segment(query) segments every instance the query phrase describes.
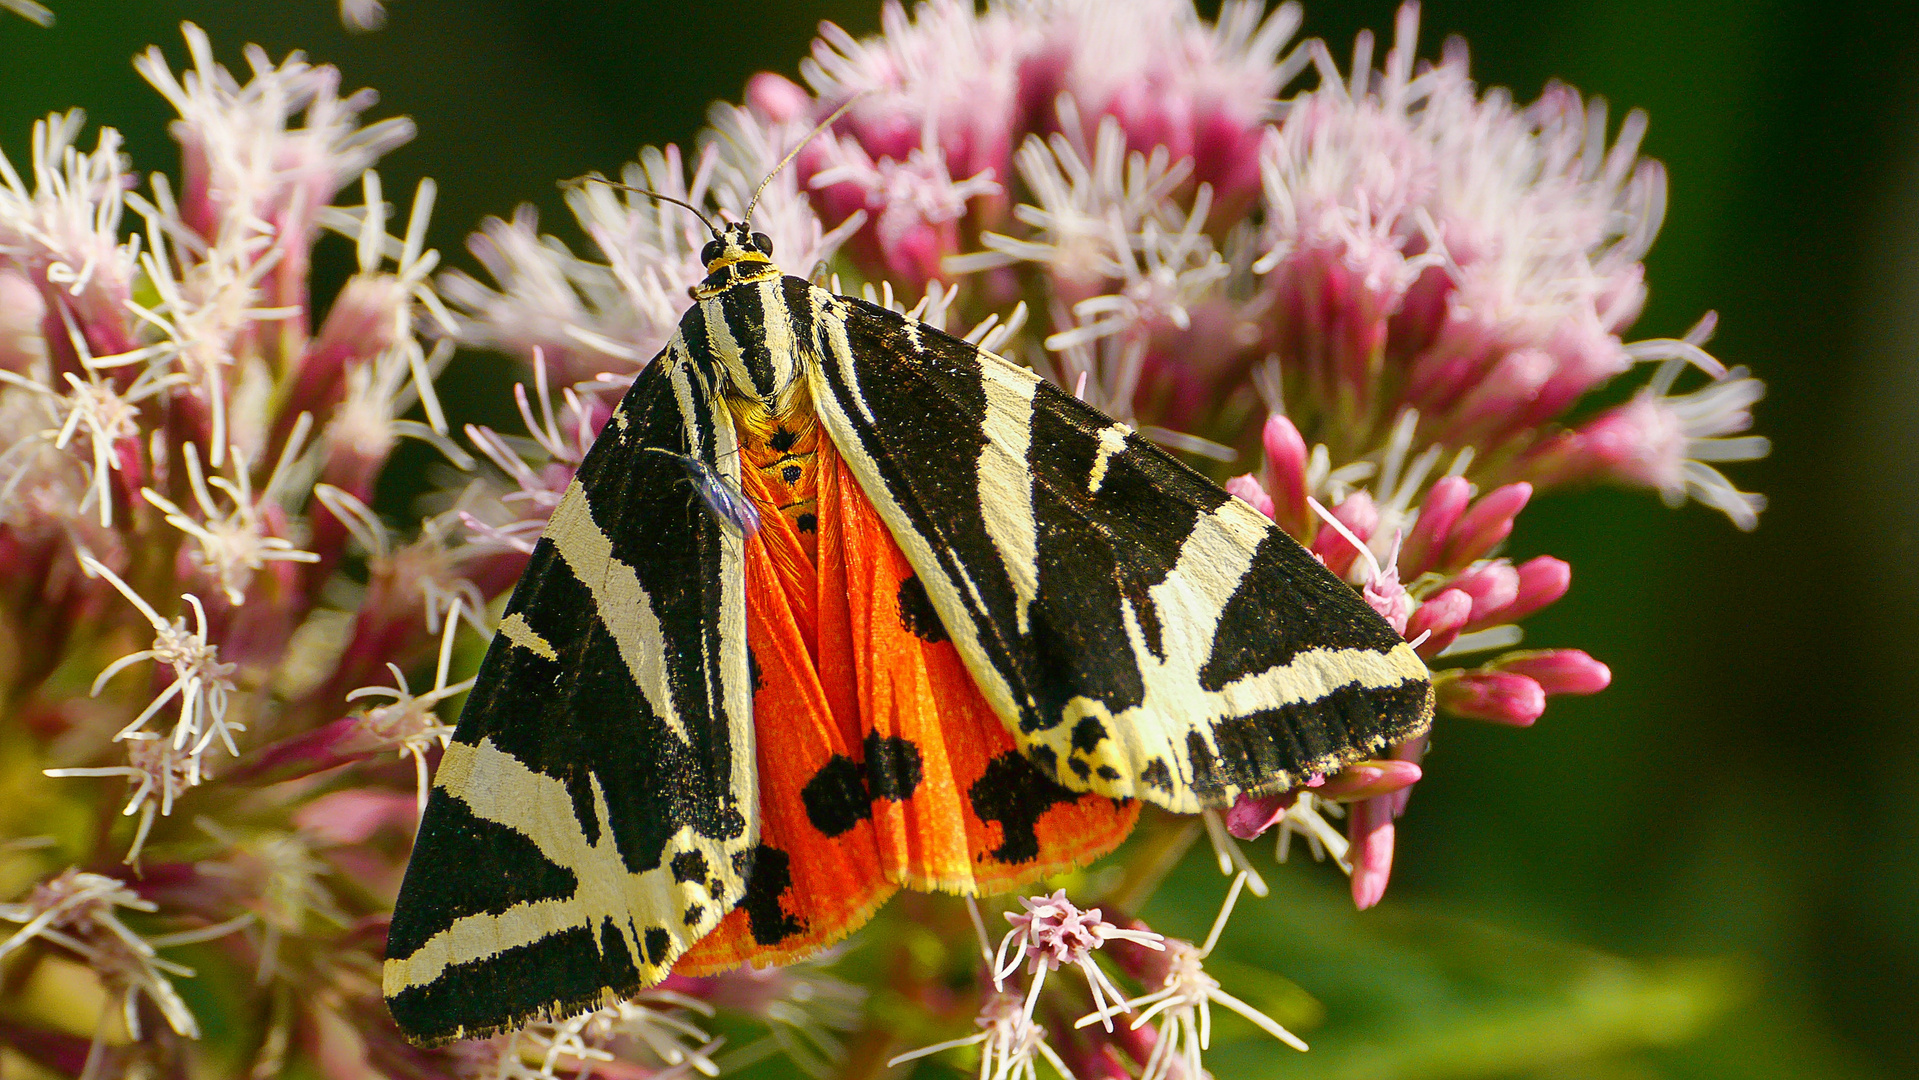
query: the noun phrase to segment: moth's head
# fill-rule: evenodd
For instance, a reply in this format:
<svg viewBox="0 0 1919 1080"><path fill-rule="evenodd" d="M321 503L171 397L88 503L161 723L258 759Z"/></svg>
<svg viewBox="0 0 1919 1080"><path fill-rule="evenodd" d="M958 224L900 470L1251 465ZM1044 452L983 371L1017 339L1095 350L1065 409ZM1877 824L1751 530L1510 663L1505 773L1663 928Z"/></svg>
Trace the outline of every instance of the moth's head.
<svg viewBox="0 0 1919 1080"><path fill-rule="evenodd" d="M753 231L746 222L734 222L713 230L714 238L703 247L700 257L707 271L707 277L690 291L695 299L705 299L716 295L735 285L779 276L780 272L772 260L773 241L765 234Z"/></svg>

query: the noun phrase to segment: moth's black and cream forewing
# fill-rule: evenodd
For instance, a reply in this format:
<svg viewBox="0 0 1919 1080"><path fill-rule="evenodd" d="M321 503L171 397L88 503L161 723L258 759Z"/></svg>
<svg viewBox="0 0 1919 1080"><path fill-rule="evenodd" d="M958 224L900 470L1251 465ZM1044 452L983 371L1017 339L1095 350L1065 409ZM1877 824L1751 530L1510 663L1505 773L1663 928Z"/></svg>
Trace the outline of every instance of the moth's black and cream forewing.
<svg viewBox="0 0 1919 1080"><path fill-rule="evenodd" d="M807 314L795 337L817 340L822 362L810 368L822 424L911 562L974 679L1035 764L1068 788L1143 799L1182 813L1227 806L1240 794L1282 790L1427 730L1433 694L1425 663L1358 595L1270 521L1140 436L1028 371L953 337L866 302L837 297L788 278L782 307Z"/></svg>
<svg viewBox="0 0 1919 1080"><path fill-rule="evenodd" d="M703 253L709 273L667 350L641 373L569 486L513 595L437 775L391 928L384 991L401 1028L420 1042L486 1035L543 1013L565 1014L653 983L748 892L759 833L740 515L712 512L683 464L694 461L720 491L739 491L740 464L726 393L777 404L785 394L807 391L831 440L911 563L972 677L1035 765L1070 789L1151 801L1182 813L1229 805L1239 793L1281 790L1426 730L1433 695L1425 665L1364 602L1269 521L1120 424L1002 359L918 322L779 274L764 238L734 224Z"/></svg>
<svg viewBox="0 0 1919 1080"><path fill-rule="evenodd" d="M658 981L674 960L742 899L757 838L757 799L740 528L708 509L679 456L641 452L655 446L693 457L728 485L739 483L730 420L678 339L641 373L567 489L517 586L438 771L390 929L383 990L402 1030L423 1043L484 1036L543 1013L566 1014Z"/></svg>

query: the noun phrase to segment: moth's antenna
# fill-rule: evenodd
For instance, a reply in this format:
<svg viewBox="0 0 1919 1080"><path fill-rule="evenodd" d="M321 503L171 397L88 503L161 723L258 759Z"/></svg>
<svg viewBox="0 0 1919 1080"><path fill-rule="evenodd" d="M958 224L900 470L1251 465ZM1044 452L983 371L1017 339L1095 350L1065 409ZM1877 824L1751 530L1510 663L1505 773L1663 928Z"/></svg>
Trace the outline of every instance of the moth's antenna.
<svg viewBox="0 0 1919 1080"><path fill-rule="evenodd" d="M582 185L589 182L602 184L611 188L641 195L683 207L694 213L716 239L723 235L699 208L684 200L650 190L635 187L594 175L565 182L562 186Z"/></svg>
<svg viewBox="0 0 1919 1080"><path fill-rule="evenodd" d="M759 185L742 216L742 221L750 223L753 210L759 198L774 177L778 175L810 142L847 112L866 92L862 92L852 96L817 125L785 155L783 159L769 172Z"/></svg>

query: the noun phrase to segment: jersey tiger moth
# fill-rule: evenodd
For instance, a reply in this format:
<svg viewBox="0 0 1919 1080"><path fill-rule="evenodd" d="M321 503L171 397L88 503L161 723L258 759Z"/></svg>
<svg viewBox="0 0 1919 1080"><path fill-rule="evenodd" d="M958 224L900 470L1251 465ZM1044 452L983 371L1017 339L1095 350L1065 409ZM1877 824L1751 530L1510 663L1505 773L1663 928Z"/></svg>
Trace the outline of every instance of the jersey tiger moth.
<svg viewBox="0 0 1919 1080"><path fill-rule="evenodd" d="M701 255L708 271L671 342L631 385L558 505L509 604L436 775L390 928L383 990L401 1030L423 1044L492 1034L539 1015L578 1012L679 973L796 960L851 932L900 886L975 894L1003 892L1112 850L1146 801L1186 814L1289 788L1427 730L1433 697L1427 666L1359 596L1268 520L1139 435L1023 368L898 313L781 275L766 237L737 222L718 229Z"/></svg>

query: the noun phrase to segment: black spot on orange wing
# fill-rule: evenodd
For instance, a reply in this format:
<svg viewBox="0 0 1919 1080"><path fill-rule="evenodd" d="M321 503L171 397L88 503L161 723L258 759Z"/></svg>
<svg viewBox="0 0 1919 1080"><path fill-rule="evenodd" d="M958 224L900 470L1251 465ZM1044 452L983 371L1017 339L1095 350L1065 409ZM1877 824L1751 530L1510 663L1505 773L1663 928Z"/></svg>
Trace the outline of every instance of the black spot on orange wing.
<svg viewBox="0 0 1919 1080"><path fill-rule="evenodd" d="M898 604L901 622L905 629L922 640L931 643L949 641L949 635L931 604L922 581L916 574L903 580L898 591Z"/></svg>
<svg viewBox="0 0 1919 1080"><path fill-rule="evenodd" d="M974 813L982 820L1001 824L1002 844L989 855L1002 863L1030 862L1039 856L1039 842L1035 827L1041 816L1054 806L1075 801L1079 796L1044 775L1019 752L1009 751L991 759L983 776L969 788L968 794Z"/></svg>
<svg viewBox="0 0 1919 1080"><path fill-rule="evenodd" d="M846 756L835 754L801 789L801 799L810 822L825 836L837 838L871 816L871 798L867 792L865 774L860 765Z"/></svg>
<svg viewBox="0 0 1919 1080"><path fill-rule="evenodd" d="M816 533L818 528L818 518L815 513L807 512L799 514L796 520L796 527L799 532L806 533Z"/></svg>
<svg viewBox="0 0 1919 1080"><path fill-rule="evenodd" d="M793 448L798 439L798 435L784 427L778 427L768 441L769 446L776 452L785 453Z"/></svg>
<svg viewBox="0 0 1919 1080"><path fill-rule="evenodd" d="M797 464L789 464L781 467L780 475L783 482L789 486L798 484L804 474L803 467Z"/></svg>
<svg viewBox="0 0 1919 1080"><path fill-rule="evenodd" d="M883 736L876 732L869 732L864 741L867 779L873 798L900 801L910 798L920 785L924 772L922 753L910 739L898 736Z"/></svg>
<svg viewBox="0 0 1919 1080"><path fill-rule="evenodd" d="M781 904L781 897L792 884L790 856L784 851L762 844L756 849L752 863L752 874L739 906L747 913L751 935L756 943L764 946L773 945L804 930L804 921L786 913Z"/></svg>
<svg viewBox="0 0 1919 1080"><path fill-rule="evenodd" d="M1052 775L1057 775L1058 765L1056 752L1049 746L1037 743L1027 748L1026 752L1030 761L1045 774Z"/></svg>

